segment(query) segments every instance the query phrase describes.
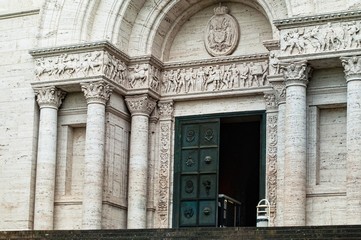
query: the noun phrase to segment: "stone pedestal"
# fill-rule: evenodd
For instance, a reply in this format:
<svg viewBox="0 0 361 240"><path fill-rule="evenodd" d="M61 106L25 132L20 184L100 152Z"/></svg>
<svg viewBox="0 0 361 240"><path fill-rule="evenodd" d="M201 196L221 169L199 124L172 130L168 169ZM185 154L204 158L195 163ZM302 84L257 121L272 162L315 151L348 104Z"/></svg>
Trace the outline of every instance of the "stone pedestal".
<svg viewBox="0 0 361 240"><path fill-rule="evenodd" d="M147 95L139 95L135 96L132 96L125 99L132 116L131 123L130 152L129 162L128 203L127 228L130 229L146 228L147 188L148 160L148 139L149 117L156 104L156 101Z"/></svg>
<svg viewBox="0 0 361 240"><path fill-rule="evenodd" d="M34 230L53 230L53 223L55 183L56 154L57 138L57 112L58 108L61 104L62 99L65 97L65 92L59 90L54 87L47 87L39 89L35 89L35 91L40 109L40 117L38 143L38 153L36 169L36 184L35 197L34 220Z"/></svg>
<svg viewBox="0 0 361 240"><path fill-rule="evenodd" d="M306 124L307 120L306 109L306 88L308 81L308 77L310 69L305 62L297 62L283 65L284 76L286 85L286 96L285 139L285 147L284 151L285 155L285 164L284 181L286 188L284 194L284 226L304 226L306 223L306 155L307 151L306 138Z"/></svg>
<svg viewBox="0 0 361 240"><path fill-rule="evenodd" d="M105 133L105 105L110 96L112 90L110 86L101 81L98 82L82 84L82 90L87 101L87 112L86 135L84 169L83 195L82 226L83 229L101 229L102 211L103 174L104 168L104 155Z"/></svg>
<svg viewBox="0 0 361 240"><path fill-rule="evenodd" d="M347 224L361 224L361 56L355 56L353 57L342 57L341 60L344 67L345 76L347 83L347 136L346 140L347 148L347 172L346 176L347 196Z"/></svg>

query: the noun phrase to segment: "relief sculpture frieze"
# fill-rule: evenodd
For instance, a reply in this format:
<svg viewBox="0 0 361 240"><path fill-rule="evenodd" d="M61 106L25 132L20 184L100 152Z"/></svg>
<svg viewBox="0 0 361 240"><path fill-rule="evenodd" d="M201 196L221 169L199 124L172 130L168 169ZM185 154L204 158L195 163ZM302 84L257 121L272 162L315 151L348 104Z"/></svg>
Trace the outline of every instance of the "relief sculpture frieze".
<svg viewBox="0 0 361 240"><path fill-rule="evenodd" d="M337 51L345 49L361 48L361 21L353 21L351 22L329 22L325 24L314 26L309 26L282 31L281 36L281 49L284 55L289 55L313 53L332 51Z"/></svg>
<svg viewBox="0 0 361 240"><path fill-rule="evenodd" d="M267 60L263 62L250 62L236 63L225 65L215 65L185 68L172 69L164 71L161 92L165 94L183 93L219 91L247 88L260 87L268 85L267 78L269 65Z"/></svg>

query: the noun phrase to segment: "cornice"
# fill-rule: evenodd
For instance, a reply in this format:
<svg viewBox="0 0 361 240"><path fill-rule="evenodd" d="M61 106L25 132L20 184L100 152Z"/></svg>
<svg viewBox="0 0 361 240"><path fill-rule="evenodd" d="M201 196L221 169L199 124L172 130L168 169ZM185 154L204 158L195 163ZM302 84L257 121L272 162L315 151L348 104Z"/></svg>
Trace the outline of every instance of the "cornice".
<svg viewBox="0 0 361 240"><path fill-rule="evenodd" d="M151 64L157 66L159 68L164 68L164 63L160 60L154 56L152 55L142 55L144 56L140 56L130 57L130 61L129 63L130 65L137 64Z"/></svg>
<svg viewBox="0 0 361 240"><path fill-rule="evenodd" d="M292 28L301 26L314 25L319 24L317 23L331 22L343 20L347 20L348 21L357 19L361 19L361 10L359 11L353 11L339 12L324 14L314 15L310 16L298 17L284 19L274 20L273 23L279 30L284 29Z"/></svg>
<svg viewBox="0 0 361 240"><path fill-rule="evenodd" d="M197 66L203 66L211 64L220 64L237 62L256 61L268 60L269 54L267 53L258 53L260 54L255 54L236 56L231 56L215 57L208 59L203 59L187 61L180 61L168 62L164 63L164 69L169 69L173 68Z"/></svg>
<svg viewBox="0 0 361 240"><path fill-rule="evenodd" d="M57 55L65 53L79 53L92 51L99 50L105 50L110 53L121 57L124 61L128 63L130 61L130 57L126 54L121 51L115 46L109 42L107 41L100 41L96 42L92 42L77 44L67 45L55 47L47 48L34 49L29 51L30 54L34 57L43 57Z"/></svg>
<svg viewBox="0 0 361 240"><path fill-rule="evenodd" d="M17 12L2 14L0 14L0 20L3 20L13 18L23 17L28 16L35 15L39 14L40 10L41 9L34 9L32 10Z"/></svg>

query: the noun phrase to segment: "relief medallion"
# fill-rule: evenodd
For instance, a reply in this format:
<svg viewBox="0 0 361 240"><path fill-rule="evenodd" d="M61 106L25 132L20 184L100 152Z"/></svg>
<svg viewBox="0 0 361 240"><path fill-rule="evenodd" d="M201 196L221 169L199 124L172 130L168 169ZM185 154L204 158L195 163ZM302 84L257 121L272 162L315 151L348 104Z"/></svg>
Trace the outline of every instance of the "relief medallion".
<svg viewBox="0 0 361 240"><path fill-rule="evenodd" d="M206 49L210 55L215 56L222 56L231 54L235 49L238 43L239 37L239 29L238 24L235 18L228 14L229 11L227 7L220 5L214 9L214 14L208 22L205 32L205 37L204 41Z"/></svg>

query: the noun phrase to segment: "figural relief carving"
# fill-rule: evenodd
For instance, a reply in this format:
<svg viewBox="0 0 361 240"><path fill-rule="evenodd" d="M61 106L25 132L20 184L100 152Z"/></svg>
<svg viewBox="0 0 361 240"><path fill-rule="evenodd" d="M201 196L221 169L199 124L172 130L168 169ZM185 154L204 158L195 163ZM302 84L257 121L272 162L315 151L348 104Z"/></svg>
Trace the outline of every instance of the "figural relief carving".
<svg viewBox="0 0 361 240"><path fill-rule="evenodd" d="M315 52L320 52L340 50L348 48L357 48L361 47L361 42L360 21L353 21L351 22L341 22L333 23L329 22L322 25L293 29L286 31L281 34L281 50L286 54L294 55L295 54L301 54Z"/></svg>
<svg viewBox="0 0 361 240"><path fill-rule="evenodd" d="M198 68L184 68L172 69L164 71L162 85L162 93L168 94L175 93L182 93L203 92L239 89L245 88L260 87L268 85L267 78L269 65L267 60L263 62L245 62L238 64L218 65L202 66Z"/></svg>
<svg viewBox="0 0 361 240"><path fill-rule="evenodd" d="M235 49L237 45L239 38L239 27L237 22L234 17L228 14L229 11L227 7L220 5L214 9L214 14L208 22L205 32L205 37L204 41L206 49L210 55L215 56L222 56L231 54Z"/></svg>

